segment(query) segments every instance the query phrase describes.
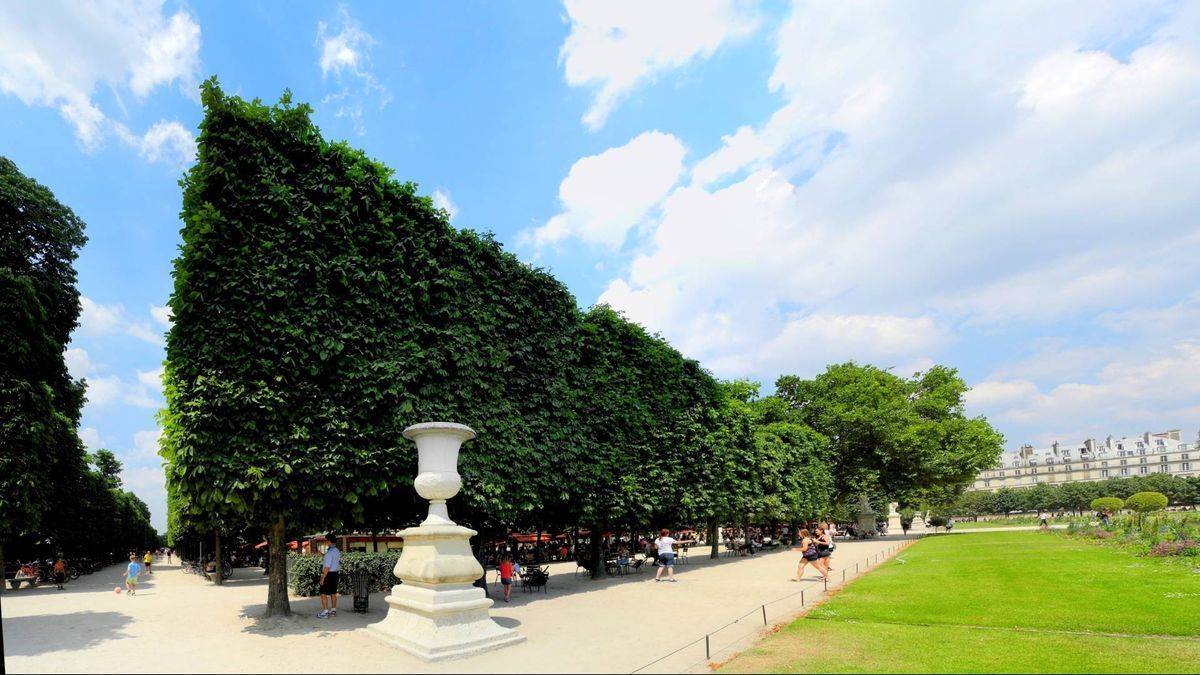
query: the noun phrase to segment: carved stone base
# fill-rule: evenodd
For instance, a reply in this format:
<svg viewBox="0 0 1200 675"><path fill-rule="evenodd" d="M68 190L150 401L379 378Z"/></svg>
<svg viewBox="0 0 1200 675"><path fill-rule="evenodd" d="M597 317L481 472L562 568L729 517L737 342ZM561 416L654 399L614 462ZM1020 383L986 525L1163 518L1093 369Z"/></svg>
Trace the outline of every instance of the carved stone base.
<svg viewBox="0 0 1200 675"><path fill-rule="evenodd" d="M394 586L386 599L389 609L384 619L367 627L369 635L428 661L459 657L522 642L525 638L514 630L502 627L489 617L489 609L493 604L482 589L472 585L473 581L483 575L483 570L470 551L469 538L477 533L467 528L452 525L426 525L401 531L405 546L394 572L404 583Z"/></svg>

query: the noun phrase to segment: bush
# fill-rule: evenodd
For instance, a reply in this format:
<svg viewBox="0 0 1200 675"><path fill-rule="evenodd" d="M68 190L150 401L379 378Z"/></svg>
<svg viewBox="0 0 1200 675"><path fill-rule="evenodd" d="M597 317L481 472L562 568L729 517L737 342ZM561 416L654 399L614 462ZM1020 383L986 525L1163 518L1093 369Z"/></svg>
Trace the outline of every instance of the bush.
<svg viewBox="0 0 1200 675"><path fill-rule="evenodd" d="M399 581L392 573L400 554L396 551L375 553L365 553L357 552L343 553L341 559L341 568L338 583L338 594L349 595L353 594L352 577L358 571L365 571L371 578L370 587L372 591L386 591ZM291 566L290 576L290 585L296 594L302 596L310 596L318 594L323 559L321 555L310 554L306 555L292 554L288 558Z"/></svg>
<svg viewBox="0 0 1200 675"><path fill-rule="evenodd" d="M1125 507L1139 514L1163 510L1168 504L1168 500L1166 496L1158 492L1140 492L1130 496L1125 502Z"/></svg>
<svg viewBox="0 0 1200 675"><path fill-rule="evenodd" d="M929 514L926 520L927 525L935 527L945 527L948 522L948 518L945 514L935 512Z"/></svg>
<svg viewBox="0 0 1200 675"><path fill-rule="evenodd" d="M1093 500L1090 504L1091 509L1097 511L1109 511L1116 513L1125 507L1125 501L1116 497L1101 497Z"/></svg>
<svg viewBox="0 0 1200 675"><path fill-rule="evenodd" d="M1200 545L1196 541L1188 540L1170 541L1159 543L1151 547L1147 554L1156 557L1179 556L1195 556L1200 555Z"/></svg>

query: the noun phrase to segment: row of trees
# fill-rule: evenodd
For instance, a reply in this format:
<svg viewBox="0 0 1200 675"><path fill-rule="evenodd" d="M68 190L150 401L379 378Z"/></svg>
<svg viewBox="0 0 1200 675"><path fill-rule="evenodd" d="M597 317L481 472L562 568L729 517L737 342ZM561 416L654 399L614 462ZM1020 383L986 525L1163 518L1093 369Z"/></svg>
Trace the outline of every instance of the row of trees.
<svg viewBox="0 0 1200 675"><path fill-rule="evenodd" d="M1143 475L1092 482L1070 482L1057 485L1041 484L1020 488L1002 488L994 492L970 491L964 493L944 508L936 509L949 515L970 517L1021 512L1056 511L1071 511L1079 513L1092 509L1092 501L1106 496L1124 499L1141 492L1156 492L1165 495L1171 505L1192 505L1200 503L1200 476L1184 477L1161 473Z"/></svg>
<svg viewBox="0 0 1200 675"><path fill-rule="evenodd" d="M869 366L842 364L813 379L781 378L778 395L763 398L749 382L721 383L668 344L604 305L581 312L567 289L545 271L523 264L488 235L456 230L428 198L356 149L323 140L306 105L293 105L287 93L276 106L225 95L213 79L201 87L205 114L198 140L198 160L184 179L182 247L174 266L173 325L168 335L162 456L166 459L172 539L215 531L266 531L271 562L267 614L289 613L284 573L285 534L335 528L379 529L413 524L423 508L412 489L416 453L400 434L411 423L440 419L467 423L479 433L459 458L465 488L453 507L455 518L493 536L513 528L619 530L690 524L804 519L826 513L833 502L866 494L917 499L928 490L955 489L997 459L1002 439L983 421L965 418L962 408L963 383L952 370L938 367L909 380ZM601 538L592 536L594 564Z"/></svg>
<svg viewBox="0 0 1200 675"><path fill-rule="evenodd" d="M77 434L85 388L84 382L69 376L63 354L78 320L80 306L74 261L85 240L83 222L45 187L22 174L10 160L0 157L0 422L0 568L6 554L20 557L59 554L102 558L116 552L152 545L154 536L145 504L112 482L121 469L111 454L88 457Z"/></svg>

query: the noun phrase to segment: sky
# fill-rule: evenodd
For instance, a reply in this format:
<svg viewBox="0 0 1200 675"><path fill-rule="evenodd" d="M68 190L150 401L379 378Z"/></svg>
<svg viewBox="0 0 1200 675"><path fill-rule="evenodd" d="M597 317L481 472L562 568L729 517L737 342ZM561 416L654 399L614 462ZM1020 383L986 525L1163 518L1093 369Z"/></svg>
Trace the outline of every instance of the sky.
<svg viewBox="0 0 1200 675"><path fill-rule="evenodd" d="M586 307L608 302L723 378L755 378L769 391L780 374L814 375L834 361L871 363L906 376L938 363L956 367L969 384L968 413L986 416L1007 438L1007 447L1181 428L1190 441L1200 423L1200 2L796 3L746 1L362 3L115 1L87 2L0 3L0 150L85 220L89 239L77 262L83 314L66 356L71 372L89 383L80 434L89 449L111 448L125 464L123 483L150 504L155 526L165 530L165 495L157 441L171 264L179 245L180 176L193 161L199 120L198 83L215 74L228 92L275 101L286 88L311 105L325 137L346 140L420 185L462 227L492 232L524 261L552 270Z"/></svg>

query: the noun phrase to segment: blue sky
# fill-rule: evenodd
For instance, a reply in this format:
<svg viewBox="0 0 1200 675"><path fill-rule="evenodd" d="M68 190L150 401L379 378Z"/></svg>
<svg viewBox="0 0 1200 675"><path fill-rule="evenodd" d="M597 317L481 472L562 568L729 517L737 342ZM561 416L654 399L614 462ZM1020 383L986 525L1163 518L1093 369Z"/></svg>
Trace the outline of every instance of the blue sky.
<svg viewBox="0 0 1200 675"><path fill-rule="evenodd" d="M608 301L723 377L751 377L769 384L781 373L813 374L830 362L853 358L910 373L936 362L956 366L973 387L968 406L1005 432L1009 445L1182 427L1190 439L1200 424L1200 226L1200 5L1176 2L839 4L724 2L316 3L113 0L102 3L5 3L0 9L0 152L50 188L88 223L89 242L77 262L85 310L67 361L90 385L81 433L90 448L111 447L126 464L126 484L148 501L160 529L165 523L162 477L155 448L170 266L178 245L179 177L192 160L200 114L195 85L215 73L227 90L271 100L287 87L312 106L324 134L361 147L446 205L458 227L492 231L523 259L550 268L586 305Z"/></svg>

